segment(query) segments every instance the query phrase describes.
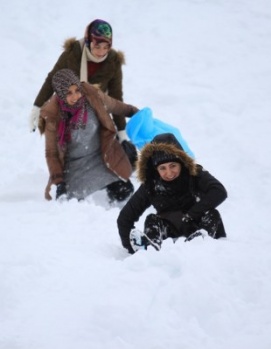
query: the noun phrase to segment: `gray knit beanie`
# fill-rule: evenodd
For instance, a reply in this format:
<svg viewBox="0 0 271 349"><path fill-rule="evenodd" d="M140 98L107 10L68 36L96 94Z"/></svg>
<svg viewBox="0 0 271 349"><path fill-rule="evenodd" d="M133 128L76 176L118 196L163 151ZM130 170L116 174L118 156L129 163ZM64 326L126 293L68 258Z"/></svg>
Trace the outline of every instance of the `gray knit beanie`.
<svg viewBox="0 0 271 349"><path fill-rule="evenodd" d="M61 100L65 101L67 96L68 90L71 85L76 85L81 91L81 84L79 78L72 70L68 69L61 69L53 76L52 81L53 90Z"/></svg>

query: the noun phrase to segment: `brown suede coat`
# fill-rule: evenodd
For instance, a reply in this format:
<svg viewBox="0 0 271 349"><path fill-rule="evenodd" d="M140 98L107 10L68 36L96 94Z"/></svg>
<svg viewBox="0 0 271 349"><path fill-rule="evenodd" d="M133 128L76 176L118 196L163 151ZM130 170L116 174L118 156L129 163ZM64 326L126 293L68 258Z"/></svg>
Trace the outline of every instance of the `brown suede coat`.
<svg viewBox="0 0 271 349"><path fill-rule="evenodd" d="M94 109L97 117L100 122L101 155L107 167L118 176L122 179L127 180L130 176L132 172L132 168L128 158L122 147L116 137L116 127L109 113L114 113L123 117L130 117L138 111L136 107L124 103L110 97L88 83L82 83L83 92L89 102ZM50 175L48 184L45 191L45 196L48 200L52 199L49 193L52 184L57 184L63 181L64 160L65 154L58 146L57 137L58 124L60 119L60 112L57 100L54 94L51 99L45 103L41 110L39 122L39 129L41 134L45 133L45 151L46 159Z"/></svg>
<svg viewBox="0 0 271 349"><path fill-rule="evenodd" d="M122 66L125 62L123 52L112 49L108 52L108 56L105 61L101 63L102 67L89 79L89 83L98 85L101 90L113 98L121 101L123 100L122 81ZM82 49L83 41L74 39L76 38L71 38L66 40L63 46L64 50L58 59L52 70L50 71L33 104L40 107L53 95L52 78L57 71L61 69L66 68L73 70L80 77L80 72ZM113 115L114 120L118 130L124 130L126 125L125 117L118 117Z"/></svg>

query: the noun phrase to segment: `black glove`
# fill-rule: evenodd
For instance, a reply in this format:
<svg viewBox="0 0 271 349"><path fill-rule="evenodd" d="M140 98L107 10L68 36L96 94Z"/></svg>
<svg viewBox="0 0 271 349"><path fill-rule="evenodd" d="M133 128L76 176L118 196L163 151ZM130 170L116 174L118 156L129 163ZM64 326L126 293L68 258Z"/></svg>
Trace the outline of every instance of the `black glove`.
<svg viewBox="0 0 271 349"><path fill-rule="evenodd" d="M182 236L188 237L198 229L198 225L196 223L189 214L184 214L181 221L182 221L180 228L180 233L181 231Z"/></svg>
<svg viewBox="0 0 271 349"><path fill-rule="evenodd" d="M56 195L56 200L58 200L60 196L61 196L67 193L66 186L65 182L60 182L62 183L57 184Z"/></svg>
<svg viewBox="0 0 271 349"><path fill-rule="evenodd" d="M131 164L133 168L135 168L135 164L137 160L137 150L134 144L129 141L125 140L121 143L121 144L125 152L128 157Z"/></svg>

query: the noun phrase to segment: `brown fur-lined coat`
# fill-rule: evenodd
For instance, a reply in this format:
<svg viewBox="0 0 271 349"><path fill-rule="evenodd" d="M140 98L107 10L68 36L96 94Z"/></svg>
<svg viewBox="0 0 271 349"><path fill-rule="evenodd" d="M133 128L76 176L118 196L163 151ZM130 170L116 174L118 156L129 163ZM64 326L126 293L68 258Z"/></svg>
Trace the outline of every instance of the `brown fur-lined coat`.
<svg viewBox="0 0 271 349"><path fill-rule="evenodd" d="M116 113L117 115L130 117L138 111L136 107L124 103L112 98L105 94L100 90L87 83L82 83L82 87L83 93L93 108L100 123L101 154L108 168L122 179L127 180L131 176L132 168L129 160L122 147L116 137L116 127L109 113ZM48 200L52 199L49 193L52 184L57 184L63 181L64 160L65 154L58 146L57 137L58 124L60 119L60 111L56 97L54 94L51 99L45 103L41 110L39 122L39 129L41 134L45 134L45 152L47 164L50 175L48 184L45 191L45 196Z"/></svg>
<svg viewBox="0 0 271 349"><path fill-rule="evenodd" d="M176 215L170 214L177 211L181 211L190 215L194 220L198 220L208 210L216 207L226 199L227 193L223 185L207 171L206 171L184 152L172 144L160 143L148 143L142 150L137 165L137 170L138 178L141 183L140 187L133 195L121 211L117 220L118 227L122 245L130 251L133 251L130 245L129 236L131 230L144 212L152 205L159 215L170 220L174 217L176 220ZM151 160L152 156L155 151L163 151L169 154L173 154L179 157L182 168L180 176L172 182L163 181L154 167Z"/></svg>
<svg viewBox="0 0 271 349"><path fill-rule="evenodd" d="M125 62L124 56L123 52L112 49L108 52L108 56L104 62L100 63L101 67L89 80L88 82L95 85L98 85L101 90L113 98L121 101L123 100L122 77L122 66ZM48 74L33 104L40 107L53 95L52 78L57 71L61 69L66 68L73 70L80 77L80 72L82 49L84 43L83 39L77 41L74 37L66 40L63 46L64 50L58 59L52 70ZM115 117L115 114L113 117L118 130L124 130L126 123L124 117Z"/></svg>

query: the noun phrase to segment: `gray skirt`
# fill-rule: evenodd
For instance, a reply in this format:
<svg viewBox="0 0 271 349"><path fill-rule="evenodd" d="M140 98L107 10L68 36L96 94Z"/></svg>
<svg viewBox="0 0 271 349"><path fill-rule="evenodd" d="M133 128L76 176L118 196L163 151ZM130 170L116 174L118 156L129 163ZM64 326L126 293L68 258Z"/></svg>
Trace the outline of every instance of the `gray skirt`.
<svg viewBox="0 0 271 349"><path fill-rule="evenodd" d="M93 110L89 106L88 111L88 119L85 129L81 128L71 131L71 142L69 142L65 159L64 174L64 179L66 183L68 198L72 198L83 199L96 191L104 188L109 184L118 180L119 180L118 176L108 169L103 161L100 147L99 128L99 122Z"/></svg>

